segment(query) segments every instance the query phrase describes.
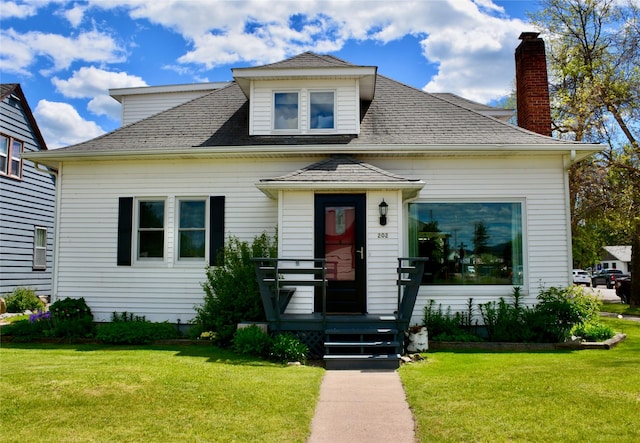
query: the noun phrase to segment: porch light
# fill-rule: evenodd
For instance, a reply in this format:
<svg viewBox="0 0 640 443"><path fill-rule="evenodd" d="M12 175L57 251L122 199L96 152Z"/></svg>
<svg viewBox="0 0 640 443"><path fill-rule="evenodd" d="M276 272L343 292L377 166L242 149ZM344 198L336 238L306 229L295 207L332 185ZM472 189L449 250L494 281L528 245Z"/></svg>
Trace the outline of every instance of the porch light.
<svg viewBox="0 0 640 443"><path fill-rule="evenodd" d="M387 222L388 205L383 199L379 206L380 219L379 220L380 225L385 226Z"/></svg>

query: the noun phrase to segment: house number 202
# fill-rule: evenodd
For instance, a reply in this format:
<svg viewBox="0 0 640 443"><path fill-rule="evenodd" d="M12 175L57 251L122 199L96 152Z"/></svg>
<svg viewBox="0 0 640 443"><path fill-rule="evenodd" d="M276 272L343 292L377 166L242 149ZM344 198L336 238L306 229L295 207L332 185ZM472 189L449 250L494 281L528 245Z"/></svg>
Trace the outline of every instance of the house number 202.
<svg viewBox="0 0 640 443"><path fill-rule="evenodd" d="M389 237L388 233L384 232L380 232L382 233L378 233L378 238L383 238L385 239Z"/></svg>

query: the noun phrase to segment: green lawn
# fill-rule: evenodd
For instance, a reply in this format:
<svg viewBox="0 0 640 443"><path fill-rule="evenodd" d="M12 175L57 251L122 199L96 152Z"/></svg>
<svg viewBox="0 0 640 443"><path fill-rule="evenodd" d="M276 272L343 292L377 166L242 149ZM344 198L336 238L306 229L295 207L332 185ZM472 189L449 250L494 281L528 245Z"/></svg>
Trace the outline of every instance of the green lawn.
<svg viewBox="0 0 640 443"><path fill-rule="evenodd" d="M117 347L90 345L3 344L0 348L0 434L3 442L172 441L304 442L308 437L323 371L316 367L289 367L242 357L210 346L163 346ZM640 323L612 318L603 320L628 335L627 340L610 350L539 352L425 352L426 361L403 366L399 371L417 424L419 441L546 442L582 441L597 442L640 442Z"/></svg>
<svg viewBox="0 0 640 443"><path fill-rule="evenodd" d="M532 442L640 442L640 323L613 319L602 320L628 335L627 340L611 350L594 350L530 353L444 352L426 353L424 362L405 366L399 371L417 424L419 441L458 442L462 441L495 442L513 441Z"/></svg>
<svg viewBox="0 0 640 443"><path fill-rule="evenodd" d="M603 304L600 310L603 312L607 312L620 314L627 315L640 316L640 308L631 308L628 304L614 303L603 303Z"/></svg>
<svg viewBox="0 0 640 443"><path fill-rule="evenodd" d="M245 359L210 346L141 347L115 347L83 345L3 344L0 353L0 431L2 442L80 442L97 441L104 442L235 441L304 442L308 436L323 373L322 369L308 366L288 367L252 359Z"/></svg>

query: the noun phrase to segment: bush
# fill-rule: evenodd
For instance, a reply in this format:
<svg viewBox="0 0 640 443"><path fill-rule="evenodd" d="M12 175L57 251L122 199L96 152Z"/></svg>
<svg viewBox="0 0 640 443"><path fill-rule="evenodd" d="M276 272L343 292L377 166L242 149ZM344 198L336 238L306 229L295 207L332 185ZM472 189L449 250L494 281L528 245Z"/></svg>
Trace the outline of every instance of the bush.
<svg viewBox="0 0 640 443"><path fill-rule="evenodd" d="M585 341L594 342L598 342L607 340L613 337L615 333L613 329L609 325L605 325L598 322L588 322L590 323L576 325L572 330L572 334L579 337Z"/></svg>
<svg viewBox="0 0 640 443"><path fill-rule="evenodd" d="M508 304L502 296L497 303L494 301L479 305L479 309L484 323L489 341L502 342L526 342L533 339L533 335L525 319L528 314L528 309L521 304L521 295L519 287L514 287L512 295L513 299L513 304Z"/></svg>
<svg viewBox="0 0 640 443"><path fill-rule="evenodd" d="M513 303L508 303L504 298L478 305L489 341L502 342L528 342L551 343L568 341L572 333L586 339L583 334L592 339L607 339L613 336L613 331L609 331L607 327L597 324L601 303L596 296L586 293L582 287L573 286L566 288L541 288L537 298L539 303L529 308L521 305L520 288L515 287L513 291ZM430 339L436 341L467 341L480 340L472 332L470 322L472 315L472 299L469 299L469 307L466 313L452 313L449 307L444 314L440 305L436 310L433 299L424 307L424 325L428 327Z"/></svg>
<svg viewBox="0 0 640 443"><path fill-rule="evenodd" d="M146 320L145 316L139 316L125 312L120 314L114 312L112 315L112 322L102 325L97 329L96 338L106 344L148 344L156 340L162 340L180 338L181 336L175 326L167 322L154 323Z"/></svg>
<svg viewBox="0 0 640 443"><path fill-rule="evenodd" d="M233 351L239 354L250 355L261 357L268 357L272 342L271 337L255 324L248 327L237 329L233 338Z"/></svg>
<svg viewBox="0 0 640 443"><path fill-rule="evenodd" d="M270 357L279 362L290 362L297 361L304 364L306 362L309 351L308 347L296 337L289 333L275 335L270 352Z"/></svg>
<svg viewBox="0 0 640 443"><path fill-rule="evenodd" d="M49 319L44 319L36 321L32 321L30 320L23 320L17 321L3 327L1 331L3 336L12 336L14 341L19 341L26 342L43 337L50 336L52 335L52 326Z"/></svg>
<svg viewBox="0 0 640 443"><path fill-rule="evenodd" d="M51 318L53 326L53 335L57 337L78 338L90 338L94 336L95 332L95 326L93 322L93 316L90 309L83 298L68 298L57 301L50 306Z"/></svg>
<svg viewBox="0 0 640 443"><path fill-rule="evenodd" d="M17 288L5 299L7 312L12 313L21 313L28 310L34 312L38 310L45 310L45 305L37 296L34 289L20 287Z"/></svg>
<svg viewBox="0 0 640 443"><path fill-rule="evenodd" d="M424 309L423 325L427 327L431 339L435 341L481 341L481 338L471 333L471 320L473 316L473 303L471 298L469 300L467 313L458 313L452 314L450 306L444 314L442 310L442 305L435 306L435 301L430 299Z"/></svg>
<svg viewBox="0 0 640 443"><path fill-rule="evenodd" d="M236 238L230 238L225 245L223 253L224 264L216 267L207 267L206 272L207 281L202 285L205 292L203 305L195 307L196 315L193 321L203 331L215 331L217 343L224 347L230 346L238 323L245 321L250 322L265 321L265 316L255 272L254 264L250 259L254 257L275 257L277 253L277 239L271 239L265 232L254 239L251 245Z"/></svg>
<svg viewBox="0 0 640 443"><path fill-rule="evenodd" d="M570 338L572 328L576 325L597 322L601 303L596 296L587 294L582 287L573 286L566 288L557 288L541 289L537 298L538 302L531 313L527 316L527 320L537 341L542 342L564 342Z"/></svg>

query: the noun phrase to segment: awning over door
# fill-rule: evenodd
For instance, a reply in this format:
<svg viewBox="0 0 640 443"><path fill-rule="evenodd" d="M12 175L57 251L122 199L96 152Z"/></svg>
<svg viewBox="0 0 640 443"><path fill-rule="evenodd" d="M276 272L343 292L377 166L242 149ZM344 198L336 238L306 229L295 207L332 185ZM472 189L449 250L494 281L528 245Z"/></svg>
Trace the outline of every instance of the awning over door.
<svg viewBox="0 0 640 443"><path fill-rule="evenodd" d="M324 192L339 191L402 190L404 199L415 197L426 184L421 180L402 177L348 156L333 156L327 159L317 162L294 172L279 177L262 179L255 185L270 198L276 198L279 190L310 190Z"/></svg>

